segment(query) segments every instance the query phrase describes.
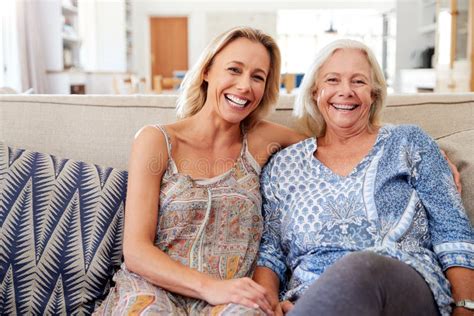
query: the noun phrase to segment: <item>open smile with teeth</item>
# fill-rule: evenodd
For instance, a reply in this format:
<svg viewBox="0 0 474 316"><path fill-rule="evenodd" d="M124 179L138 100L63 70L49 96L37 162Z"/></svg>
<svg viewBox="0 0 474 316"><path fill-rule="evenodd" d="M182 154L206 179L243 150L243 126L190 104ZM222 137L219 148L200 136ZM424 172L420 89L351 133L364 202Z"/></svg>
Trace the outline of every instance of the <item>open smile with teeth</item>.
<svg viewBox="0 0 474 316"><path fill-rule="evenodd" d="M355 109L360 105L356 104L337 104L333 103L330 105L336 109L336 110L351 111Z"/></svg>
<svg viewBox="0 0 474 316"><path fill-rule="evenodd" d="M243 99L231 94L225 94L225 97L231 104L240 108L243 108L250 103L250 101L246 99Z"/></svg>

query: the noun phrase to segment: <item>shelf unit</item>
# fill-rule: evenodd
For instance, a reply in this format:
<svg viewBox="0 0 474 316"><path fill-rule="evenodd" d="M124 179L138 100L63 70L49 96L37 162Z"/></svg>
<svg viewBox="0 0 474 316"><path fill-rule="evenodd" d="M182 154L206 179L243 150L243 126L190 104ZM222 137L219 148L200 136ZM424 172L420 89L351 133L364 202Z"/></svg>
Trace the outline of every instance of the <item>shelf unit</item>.
<svg viewBox="0 0 474 316"><path fill-rule="evenodd" d="M436 73L434 69L433 57L436 53L436 39L438 19L437 13L438 7L438 0L415 0L411 1L401 0L397 0L397 63L400 67L397 72L396 91L403 93L414 93L418 91L434 91L436 83Z"/></svg>
<svg viewBox="0 0 474 316"><path fill-rule="evenodd" d="M78 15L79 9L77 0L49 0L47 1L38 1L39 30L43 31L43 36L45 56L46 72L48 83L48 88L46 93L57 94L67 94L75 92L83 92L85 85L85 78L80 74L82 67L80 57L80 49L83 42L79 36Z"/></svg>
<svg viewBox="0 0 474 316"><path fill-rule="evenodd" d="M419 18L420 24L418 28L418 32L421 42L422 46L426 48L431 47L435 47L435 43L437 24L437 0L421 0L420 7L420 16Z"/></svg>
<svg viewBox="0 0 474 316"><path fill-rule="evenodd" d="M132 0L125 0L125 24L126 52L126 66L127 72L132 72L133 70L133 45L132 22Z"/></svg>
<svg viewBox="0 0 474 316"><path fill-rule="evenodd" d="M437 55L437 73L436 92L465 92L474 91L474 1L470 0L438 0L438 14L451 17L449 19L450 25L441 25L438 29L438 34L437 47L438 51L444 48L443 57Z"/></svg>
<svg viewBox="0 0 474 316"><path fill-rule="evenodd" d="M434 23L425 25L419 27L418 32L421 34L429 34L433 35L435 33L437 25L435 24L437 23Z"/></svg>
<svg viewBox="0 0 474 316"><path fill-rule="evenodd" d="M62 0L61 3L62 23L61 34L63 50L63 68L66 70L72 68L81 68L80 55L80 49L82 41L78 34L79 34L78 21L78 6L77 0Z"/></svg>
<svg viewBox="0 0 474 316"><path fill-rule="evenodd" d="M39 2L41 29L43 33L48 84L47 93L56 94L84 93L112 93L112 81L115 76L124 74L131 65L132 41L132 29L131 18L132 0L115 0L111 1L97 0L48 0Z"/></svg>

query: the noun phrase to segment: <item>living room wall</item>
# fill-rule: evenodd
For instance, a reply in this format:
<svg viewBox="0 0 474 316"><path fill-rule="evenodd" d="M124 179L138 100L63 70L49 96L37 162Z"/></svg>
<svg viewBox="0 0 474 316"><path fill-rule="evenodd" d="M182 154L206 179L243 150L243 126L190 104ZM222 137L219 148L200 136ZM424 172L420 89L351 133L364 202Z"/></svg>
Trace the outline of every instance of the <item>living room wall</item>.
<svg viewBox="0 0 474 316"><path fill-rule="evenodd" d="M132 2L134 48L133 48L134 62L134 71L141 76L149 78L151 65L149 54L150 50L150 43L149 16L188 16L188 34L189 48L188 59L189 65L193 65L199 55L211 38L233 26L240 25L251 25L262 29L275 36L276 32L276 18L278 10L301 9L349 9L372 8L383 12L393 9L395 1L391 0L368 1L364 0L348 0L326 1L321 0L303 1L248 0L234 1L210 1L188 0L143 0Z"/></svg>

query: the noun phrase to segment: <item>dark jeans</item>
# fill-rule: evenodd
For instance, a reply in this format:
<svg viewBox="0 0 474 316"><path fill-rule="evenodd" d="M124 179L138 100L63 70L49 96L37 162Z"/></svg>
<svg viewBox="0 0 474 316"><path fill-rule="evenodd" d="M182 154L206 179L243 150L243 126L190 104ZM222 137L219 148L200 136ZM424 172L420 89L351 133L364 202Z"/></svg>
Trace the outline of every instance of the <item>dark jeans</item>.
<svg viewBox="0 0 474 316"><path fill-rule="evenodd" d="M345 256L330 267L306 290L304 294L296 303L290 315L368 315L439 315L437 306L430 289L422 277L412 268L406 264L397 260L379 255L368 251L349 254Z"/></svg>

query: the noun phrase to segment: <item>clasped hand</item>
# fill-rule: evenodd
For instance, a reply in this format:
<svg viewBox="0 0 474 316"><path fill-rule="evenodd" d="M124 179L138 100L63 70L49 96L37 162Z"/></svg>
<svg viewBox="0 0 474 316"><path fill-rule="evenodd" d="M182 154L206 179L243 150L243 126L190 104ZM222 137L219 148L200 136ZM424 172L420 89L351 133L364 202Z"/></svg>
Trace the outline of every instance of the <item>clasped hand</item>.
<svg viewBox="0 0 474 316"><path fill-rule="evenodd" d="M270 298L267 290L248 277L225 280L214 280L212 281L204 287L203 295L203 299L213 305L229 304L230 303L239 304L251 308L259 308L269 315L274 315L274 313L270 303Z"/></svg>

